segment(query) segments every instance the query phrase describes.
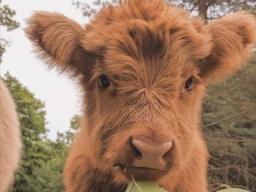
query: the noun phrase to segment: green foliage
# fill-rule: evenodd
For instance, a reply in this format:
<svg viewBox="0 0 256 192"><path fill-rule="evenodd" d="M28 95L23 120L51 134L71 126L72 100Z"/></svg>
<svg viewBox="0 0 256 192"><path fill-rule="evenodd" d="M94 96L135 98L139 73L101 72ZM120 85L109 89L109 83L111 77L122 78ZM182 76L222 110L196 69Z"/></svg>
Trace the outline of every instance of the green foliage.
<svg viewBox="0 0 256 192"><path fill-rule="evenodd" d="M80 117L78 115L74 115L71 120L70 123L70 129L63 133L58 132L57 135L57 143L62 143L67 145L68 147L71 144L75 136L78 131L79 127L79 121Z"/></svg>
<svg viewBox="0 0 256 192"><path fill-rule="evenodd" d="M18 26L19 28L19 23L12 18L16 15L16 14L15 10L11 9L8 5L3 5L1 0L0 1L0 26L1 28L4 27L9 31L16 29ZM1 59L3 54L6 50L6 48L8 45L8 41L6 39L0 38L0 62L1 64Z"/></svg>
<svg viewBox="0 0 256 192"><path fill-rule="evenodd" d="M36 186L35 190L37 191L50 192L60 192L64 191L63 178L63 172L67 149L65 144L56 142L48 141L48 153L50 154L50 158L46 161L41 161L40 166L34 171L34 175L36 175L36 176L31 182L32 186Z"/></svg>
<svg viewBox="0 0 256 192"><path fill-rule="evenodd" d="M13 20L13 18L12 17L16 15L16 14L15 10L11 9L8 5L3 5L1 1L0 2L0 26L5 26L9 32L10 31L16 29L18 26L19 28L19 23L17 21Z"/></svg>
<svg viewBox="0 0 256 192"><path fill-rule="evenodd" d="M80 121L79 123L80 117L79 115L74 115L71 120L70 123L70 128L75 131L77 131L78 130L80 126Z"/></svg>

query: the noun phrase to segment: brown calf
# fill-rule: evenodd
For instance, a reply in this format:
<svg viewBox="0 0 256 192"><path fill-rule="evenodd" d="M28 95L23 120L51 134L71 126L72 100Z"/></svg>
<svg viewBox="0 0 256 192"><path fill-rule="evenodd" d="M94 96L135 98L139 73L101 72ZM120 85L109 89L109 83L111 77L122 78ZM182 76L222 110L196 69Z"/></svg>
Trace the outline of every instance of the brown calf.
<svg viewBox="0 0 256 192"><path fill-rule="evenodd" d="M239 69L249 56L256 38L256 22L252 16L244 12L232 14L205 25L199 18L192 18L183 10L166 4L163 0L125 0L116 6L108 6L102 9L88 25L83 27L62 15L44 12L39 12L31 17L27 31L28 36L34 43L43 57L50 65L68 73L79 80L84 92L84 116L81 129L71 148L65 168L65 183L67 192L123 192L127 184L131 178L156 180L170 192L207 192L207 150L200 125L201 102L207 85L215 80L219 80Z"/></svg>
<svg viewBox="0 0 256 192"><path fill-rule="evenodd" d="M21 155L21 140L19 128L19 125L14 103L7 89L0 79L0 192L7 192L10 185L13 181L14 177L14 172L16 171Z"/></svg>

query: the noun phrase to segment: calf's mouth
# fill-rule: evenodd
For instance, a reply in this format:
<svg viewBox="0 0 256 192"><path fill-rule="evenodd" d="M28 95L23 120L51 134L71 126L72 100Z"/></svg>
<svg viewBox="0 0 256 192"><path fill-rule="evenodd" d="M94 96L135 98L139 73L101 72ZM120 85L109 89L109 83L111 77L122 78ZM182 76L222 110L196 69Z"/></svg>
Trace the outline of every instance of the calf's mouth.
<svg viewBox="0 0 256 192"><path fill-rule="evenodd" d="M113 169L118 170L129 180L143 181L148 180L156 181L157 180L164 176L168 171L168 169L159 169L147 167L126 166L126 165L119 163L117 163L113 165Z"/></svg>

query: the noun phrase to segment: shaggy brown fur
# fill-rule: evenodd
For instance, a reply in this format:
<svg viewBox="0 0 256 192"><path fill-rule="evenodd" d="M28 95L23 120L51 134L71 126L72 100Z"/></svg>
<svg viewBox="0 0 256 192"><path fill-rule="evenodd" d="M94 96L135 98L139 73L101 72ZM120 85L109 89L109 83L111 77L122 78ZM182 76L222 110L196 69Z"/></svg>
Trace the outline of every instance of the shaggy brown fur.
<svg viewBox="0 0 256 192"><path fill-rule="evenodd" d="M12 182L14 178L14 173L18 166L18 163L20 159L21 153L21 141L18 121L14 103L7 89L0 79L0 192L7 192L9 186Z"/></svg>
<svg viewBox="0 0 256 192"><path fill-rule="evenodd" d="M252 16L244 12L235 13L217 20L207 25L198 18L192 18L183 10L166 4L163 0L126 0L115 6L108 6L102 9L88 25L84 28L64 16L55 13L39 12L31 17L27 31L28 36L51 66L55 66L60 70L69 72L80 81L85 93L84 97L85 105L84 120L80 131L71 148L65 168L65 185L68 192L92 192L113 191L120 192L124 191L130 177L125 174L121 168L113 170L113 166L117 163L128 169L132 167L135 157L129 144L131 139L138 138L152 146L156 146L165 141L173 141L173 146L165 157L167 170L157 181L170 192L207 192L207 150L200 126L201 101L206 87L211 82L221 79L239 69L249 56L256 38L256 22ZM102 77L108 87L102 88ZM104 191L103 186L108 187Z"/></svg>

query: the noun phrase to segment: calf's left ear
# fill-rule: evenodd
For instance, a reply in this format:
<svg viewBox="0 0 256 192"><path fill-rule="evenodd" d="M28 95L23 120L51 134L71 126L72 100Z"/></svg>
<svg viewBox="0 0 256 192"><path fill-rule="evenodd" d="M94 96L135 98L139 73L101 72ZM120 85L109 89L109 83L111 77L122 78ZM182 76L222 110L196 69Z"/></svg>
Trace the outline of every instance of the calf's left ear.
<svg viewBox="0 0 256 192"><path fill-rule="evenodd" d="M223 17L214 21L206 26L211 34L212 38L213 47L211 52L200 65L201 69L201 76L208 84L216 80L220 80L238 70L242 65L248 59L252 52L253 47L256 40L256 21L254 16L249 14L245 12L238 12Z"/></svg>

